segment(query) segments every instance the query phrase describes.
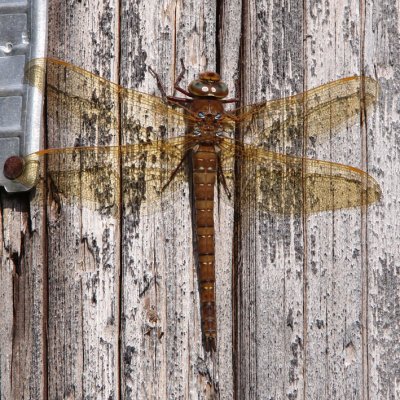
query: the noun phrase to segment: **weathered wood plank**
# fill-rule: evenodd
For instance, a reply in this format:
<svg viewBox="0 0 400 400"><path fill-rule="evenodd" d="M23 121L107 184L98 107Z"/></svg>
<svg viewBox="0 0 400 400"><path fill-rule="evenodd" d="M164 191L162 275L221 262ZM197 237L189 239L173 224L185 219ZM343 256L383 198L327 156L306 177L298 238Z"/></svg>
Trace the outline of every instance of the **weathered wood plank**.
<svg viewBox="0 0 400 400"><path fill-rule="evenodd" d="M20 194L12 195L1 193L1 239L0 257L1 261L0 276L1 300L0 311L1 321L0 334L1 340L0 353L0 399L23 398L44 398L46 394L46 387L45 338L43 334L45 307L46 279L44 271L43 210L32 194Z"/></svg>
<svg viewBox="0 0 400 400"><path fill-rule="evenodd" d="M303 398L344 398L350 391L357 398L364 398L368 385L364 373L366 366L365 340L366 310L365 305L366 275L365 209L361 209L322 214L302 219L289 220L271 216L262 222L242 215L242 250L243 270L249 271L240 283L244 294L242 305L246 324L241 319L240 350L238 394L240 398L267 394L280 398L288 395ZM248 66L245 74L245 88L253 87L252 93L264 94L276 82L281 94L277 96L272 92L268 97L282 97L286 86L293 94L341 77L361 73L360 55L364 63L366 54L360 51L362 24L359 14L359 7L337 4L332 5L315 3L306 4L304 11L289 2L275 10L273 5L257 3L257 8L245 7L249 21L256 21L255 26L246 23L248 47L245 58L258 61L254 64L269 74L254 71L258 67ZM347 127L340 135L321 138L308 138L305 124L303 142L291 142L289 137L279 141L275 150L321 158L365 168L366 162L364 127ZM249 80L260 75L264 81L254 84ZM268 34L256 34L268 25ZM253 331L258 339L256 343L251 337Z"/></svg>
<svg viewBox="0 0 400 400"><path fill-rule="evenodd" d="M189 186L184 185L172 197L162 201L160 212L147 214L143 211L138 216L127 213L122 217L124 222L122 234L124 271L123 276L123 342L121 351L124 359L130 360L122 368L122 392L133 398L191 398L197 394L201 398L215 398L220 386L218 368L204 351L202 343L196 268L196 259L193 252L192 225L190 210ZM202 3L164 1L156 3L141 4L127 2L122 12L121 78L125 85L146 92L159 94L154 78L147 72L147 66L151 66L159 74L168 94L173 92L173 83L181 70L180 59L184 61L187 71L181 84L184 88L201 70L216 68L215 34L216 28L216 4L213 0ZM229 247L229 242L225 242L220 251L227 258L225 249ZM137 36L129 37L131 26L135 26ZM185 132L165 132L170 138ZM157 317L156 321L149 320L154 313ZM147 284L148 288L143 294L143 289Z"/></svg>
<svg viewBox="0 0 400 400"><path fill-rule="evenodd" d="M373 118L368 125L367 145L368 169L379 181L383 195L380 204L367 211L367 246L368 284L367 291L368 297L367 342L366 346L367 358L366 378L368 383L368 394L370 399L400 398L399 372L400 336L400 296L399 292L400 278L399 269L400 251L399 242L400 228L399 221L400 207L399 203L400 193L400 140L399 98L400 72L399 64L400 54L399 1L382 1L376 2L368 1L364 4L366 19L365 54L371 54L366 65L369 71L375 72L379 80L380 88L379 101Z"/></svg>
<svg viewBox="0 0 400 400"><path fill-rule="evenodd" d="M306 297L307 327L305 349L307 359L306 370L307 379L304 398L345 398L349 395L353 398L365 399L363 384L363 354L362 337L366 319L363 307L361 294L364 289L363 275L366 265L363 257L362 228L362 214L365 210L360 209L334 211L310 217L307 222L307 286ZM327 3L321 6L309 3L306 8L310 10L306 23L308 39L306 56L307 88L342 77L361 74L360 56L361 28L361 17L359 13L359 3L347 4ZM363 128L358 123L354 126L348 126L337 134L328 133L327 137L322 137L309 144L309 155L321 159L326 159L362 168L366 165L363 156ZM326 132L330 132L329 125Z"/></svg>
<svg viewBox="0 0 400 400"><path fill-rule="evenodd" d="M243 399L264 397L273 398L302 398L304 357L303 348L303 309L304 305L303 292L304 279L303 266L303 224L300 218L292 220L274 215L258 214L254 199L248 199L248 203L241 201L241 236L237 239L240 243L240 268L239 287L242 304L239 313L237 361L237 398ZM243 99L246 104L266 99L279 98L302 91L304 83L303 7L299 2L287 1L282 4L271 1L255 2L245 2L242 78ZM301 152L302 141L293 142L290 137L279 138L272 150L286 152Z"/></svg>
<svg viewBox="0 0 400 400"><path fill-rule="evenodd" d="M238 199L234 261L238 298L233 323L231 306L232 210L224 204L216 214L216 239L218 350L211 358L202 348L198 290L190 211L190 188L184 185L170 197L163 198L155 212L125 204L120 214L113 216L77 205L68 205L51 193L44 204L42 196L35 197L28 212L21 197L2 196L2 218L1 319L1 398L141 398L260 398L333 399L396 398L399 394L397 381L399 330L396 262L400 257L397 245L399 180L397 96L398 88L398 3L313 2L275 1L205 1L200 3L166 0L159 2L122 1L120 10L114 2L51 2L49 44L49 53L143 92L159 94L147 66L159 72L169 94L180 68L179 61L182 57L187 67L183 87L203 69L218 69L232 92L239 77L243 104L290 95L341 77L362 73L378 75L382 91L376 111L367 110L365 123L347 127L334 136L328 126L325 137L308 137L306 128L300 140L288 136L271 142L273 150L326 159L367 169L382 184L383 200L373 207L322 213L305 218L286 218L259 212L248 198ZM129 142L131 132L109 132L105 137L61 116L48 117L49 146ZM159 127L153 127L152 135L161 134ZM170 137L184 132L165 132ZM41 226L47 217L47 231Z"/></svg>
<svg viewBox="0 0 400 400"><path fill-rule="evenodd" d="M233 237L234 209L232 201L230 204L222 204L215 215L216 227L216 268L218 336L218 357L215 361L219 379L219 399L232 399L234 390L233 384L234 370L232 344L232 315L232 280L234 271L233 266ZM242 13L242 2L239 0L220 2L217 17L218 21L216 35L217 45L216 64L218 71L230 90L229 97L233 98L239 95L236 91L240 68L240 44ZM226 109L233 109L236 105L227 105Z"/></svg>
<svg viewBox="0 0 400 400"><path fill-rule="evenodd" d="M120 266L119 243L119 219L91 209L82 204L68 204L62 197L50 191L47 204L48 224L48 285L49 289L48 310L48 398L119 398L119 349L118 345L119 327L119 270ZM118 10L113 2L55 2L49 3L49 55L66 60L109 79L117 80L118 34ZM48 102L48 132L47 143L49 147L59 147L72 146L78 143L82 145L116 144L115 132L108 132L106 137L102 136L96 126L83 120L91 115L75 115L76 110ZM65 86L69 85L67 76Z"/></svg>

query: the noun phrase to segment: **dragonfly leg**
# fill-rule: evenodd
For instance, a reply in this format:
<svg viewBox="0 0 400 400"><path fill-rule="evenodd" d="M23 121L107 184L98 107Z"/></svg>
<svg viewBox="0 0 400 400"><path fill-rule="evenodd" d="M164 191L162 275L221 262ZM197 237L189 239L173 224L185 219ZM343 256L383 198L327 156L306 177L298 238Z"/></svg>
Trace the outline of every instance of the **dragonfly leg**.
<svg viewBox="0 0 400 400"><path fill-rule="evenodd" d="M193 112L183 104L192 101L192 99L188 99L171 96L167 95L164 87L158 74L149 66L148 68L153 77L156 79L157 85L158 88L161 94L163 101L168 104L175 105L179 106L190 114L193 114Z"/></svg>
<svg viewBox="0 0 400 400"><path fill-rule="evenodd" d="M164 191L175 177L179 170L181 169L182 165L187 158L190 153L191 149L190 149L186 151L180 162L173 172L168 180L168 181L162 188L162 192Z"/></svg>
<svg viewBox="0 0 400 400"><path fill-rule="evenodd" d="M193 97L189 92L184 89L180 87L180 83L183 78L186 69L184 65L183 59L182 58L180 59L181 63L182 70L178 76L174 84L174 89L189 97Z"/></svg>
<svg viewBox="0 0 400 400"><path fill-rule="evenodd" d="M240 101L240 98L232 98L230 99L222 100L222 103L236 103Z"/></svg>
<svg viewBox="0 0 400 400"><path fill-rule="evenodd" d="M217 146L215 146L215 149L217 157L217 175L218 181L220 181L221 182L223 186L228 199L231 199L231 194L227 185L227 183L223 172L221 158L221 149Z"/></svg>
<svg viewBox="0 0 400 400"><path fill-rule="evenodd" d="M232 121L239 122L240 120L240 118L236 115L233 113L237 110L236 109L232 111L225 111L224 114L230 118L228 119L234 120Z"/></svg>
<svg viewBox="0 0 400 400"><path fill-rule="evenodd" d="M161 80L158 74L149 66L148 68L153 77L156 79L157 85L158 88L161 94L164 101L166 102L168 101L166 92L163 85Z"/></svg>
<svg viewBox="0 0 400 400"><path fill-rule="evenodd" d="M197 117L197 116L190 108L186 106L188 103L192 102L192 99L189 99L172 96L167 96L168 103L171 105L174 105L179 107L186 111L188 114L193 116L195 120Z"/></svg>
<svg viewBox="0 0 400 400"><path fill-rule="evenodd" d="M239 103L241 99L240 95L236 97L224 100L221 101L226 104L229 103ZM239 80L236 80L235 85L235 90L236 94L240 93L240 84Z"/></svg>

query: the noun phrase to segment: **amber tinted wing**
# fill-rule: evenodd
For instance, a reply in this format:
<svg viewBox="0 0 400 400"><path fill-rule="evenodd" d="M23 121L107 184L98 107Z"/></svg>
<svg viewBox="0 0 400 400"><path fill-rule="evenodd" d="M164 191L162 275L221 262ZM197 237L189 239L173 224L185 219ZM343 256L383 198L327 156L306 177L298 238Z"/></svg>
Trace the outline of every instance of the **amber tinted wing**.
<svg viewBox="0 0 400 400"><path fill-rule="evenodd" d="M222 149L222 163L225 176L230 180L233 176L233 154L240 163L240 180L234 184L241 184L242 204L256 204L260 210L289 216L294 215L307 214L348 208L371 204L379 200L381 196L380 187L373 177L361 170L353 167L331 162L291 156L281 154L248 145L242 145L226 138L220 145Z"/></svg>
<svg viewBox="0 0 400 400"><path fill-rule="evenodd" d="M150 213L157 208L154 203L183 187L185 180L185 169L179 169L173 180L169 182L171 176L182 159L189 144L186 137L157 141L135 145L115 146L81 147L44 150L25 157L25 171L17 180L23 183L30 178L31 171L37 162L45 161L46 167L46 177L51 194L64 204L72 204L97 210L103 213L115 214L122 207L138 210L144 204L151 205Z"/></svg>
<svg viewBox="0 0 400 400"><path fill-rule="evenodd" d="M153 203L160 198L176 191L185 180L184 170L180 170L168 187L162 191L163 187L185 154L185 147L190 139L185 137L167 138L173 136L182 135L185 131L188 117L181 110L168 106L161 98L125 88L71 64L55 59L33 59L26 68L26 79L28 83L46 92L47 115L48 125L51 129L51 146L62 147L43 151L26 157L27 165L25 172L19 179L22 181L32 179L29 166L46 159L46 176L51 187L51 191L63 201L103 210L118 210L121 204L136 206ZM66 137L74 147L63 148ZM47 72L46 81L42 79L44 68ZM112 146L119 139L124 145ZM57 141L57 134L63 139Z"/></svg>
<svg viewBox="0 0 400 400"><path fill-rule="evenodd" d="M337 80L320 86L300 94L276 100L268 101L243 107L237 111L243 133L251 138L255 144L270 144L269 142L283 138L293 138L299 135L314 136L334 133L347 125L351 125L358 119L361 104L368 108L375 102L378 92L378 84L374 79L367 77L354 76Z"/></svg>
<svg viewBox="0 0 400 400"><path fill-rule="evenodd" d="M72 64L50 58L32 59L25 70L25 76L27 83L36 86L42 91L46 90L47 105L49 109L65 107L69 110L68 118L80 120L84 123L102 125L112 129L121 129L124 137L133 140L147 136L153 131L158 131L166 135L174 136L174 132L184 133L186 125L186 120L191 119L190 115L185 115L181 108L174 108L166 104L160 97L154 96L121 86L80 68ZM43 69L46 69L46 82L43 81Z"/></svg>

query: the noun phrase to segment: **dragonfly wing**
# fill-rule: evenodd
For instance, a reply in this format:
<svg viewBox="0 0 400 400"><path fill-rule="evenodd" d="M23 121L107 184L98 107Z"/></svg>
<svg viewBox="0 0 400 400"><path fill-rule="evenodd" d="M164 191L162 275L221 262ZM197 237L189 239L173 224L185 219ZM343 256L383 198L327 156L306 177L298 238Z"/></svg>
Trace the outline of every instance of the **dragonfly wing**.
<svg viewBox="0 0 400 400"><path fill-rule="evenodd" d="M232 163L235 156L238 163L236 167L240 175L240 193L242 197L242 204L257 204L260 210L289 216L356 207L371 204L379 200L381 196L381 190L376 180L364 171L350 166L331 162L280 154L252 146L239 144L226 138L221 145L225 175L231 180L234 176Z"/></svg>
<svg viewBox="0 0 400 400"><path fill-rule="evenodd" d="M362 104L367 108L373 105L377 97L378 91L378 82L369 77L354 76L337 80L320 86L300 94L276 100L268 101L246 106L238 110L238 117L241 122L241 128L245 135L251 137L254 144L273 145L284 138L300 139L303 135L312 136L336 133L345 126L354 124L359 118L360 109Z"/></svg>
<svg viewBox="0 0 400 400"><path fill-rule="evenodd" d="M170 184L169 179L186 153L186 137L180 137L173 139L135 145L115 146L82 147L44 150L25 157L26 167L24 173L17 179L22 182L30 178L32 166L38 162L45 162L47 182L53 197L61 203L73 204L97 210L103 213L115 214L121 206L138 210L142 204L152 205L148 208L149 212L157 207L153 205L180 188L185 180L185 169L179 169Z"/></svg>
<svg viewBox="0 0 400 400"><path fill-rule="evenodd" d="M46 93L48 112L50 118L59 114L61 109L68 120L76 120L79 127L86 124L91 126L96 125L105 129L122 130L123 135L131 142L148 139L170 136L176 136L176 132L184 132L186 128L186 122L192 118L179 108L172 107L164 102L162 98L123 87L69 63L50 58L41 58L30 61L25 72L25 80L31 85ZM109 144L104 142L108 136L103 132L103 144ZM46 70L46 81L43 80L43 70ZM94 144L94 143L78 143L83 146ZM79 132L75 132L78 137Z"/></svg>

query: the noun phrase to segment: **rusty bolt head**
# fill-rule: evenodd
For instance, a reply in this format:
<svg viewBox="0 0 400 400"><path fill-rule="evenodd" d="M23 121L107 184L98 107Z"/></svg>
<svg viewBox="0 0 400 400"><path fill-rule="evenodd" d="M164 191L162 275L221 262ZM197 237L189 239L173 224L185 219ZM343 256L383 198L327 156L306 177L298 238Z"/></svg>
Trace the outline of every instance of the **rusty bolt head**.
<svg viewBox="0 0 400 400"><path fill-rule="evenodd" d="M3 171L4 176L8 179L13 180L17 178L22 174L24 167L24 161L22 157L16 156L11 156L5 161Z"/></svg>

